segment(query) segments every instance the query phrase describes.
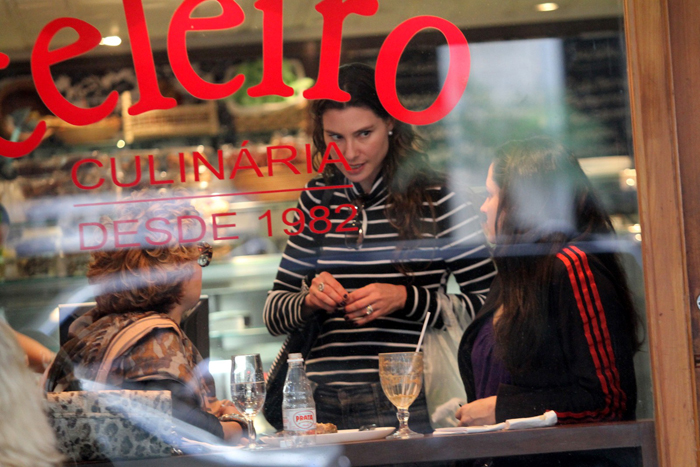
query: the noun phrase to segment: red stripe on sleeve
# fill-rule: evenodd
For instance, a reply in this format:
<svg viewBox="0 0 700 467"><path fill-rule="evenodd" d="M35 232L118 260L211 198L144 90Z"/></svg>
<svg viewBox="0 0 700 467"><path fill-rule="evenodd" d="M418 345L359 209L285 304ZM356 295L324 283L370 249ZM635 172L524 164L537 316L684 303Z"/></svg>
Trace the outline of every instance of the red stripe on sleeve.
<svg viewBox="0 0 700 467"><path fill-rule="evenodd" d="M571 260L561 252L556 255L564 264L567 270L579 311L584 327L584 332L595 369L602 389L606 397L606 402L609 403L611 398L608 389L608 385L602 371L600 360L596 351L596 345L591 330L592 323L589 316L591 310L586 310L582 296L582 290L580 286ZM585 411L580 413L566 412L556 413L563 419L570 418L579 419L582 417L591 417L598 420L602 417L608 415L610 408L607 403L605 409L598 411Z"/></svg>
<svg viewBox="0 0 700 467"><path fill-rule="evenodd" d="M613 382L612 389L619 401L623 411L626 409L626 395L621 386L619 372L615 360L614 352L612 348L612 341L610 335L606 317L598 289L588 262L587 255L575 246L571 246L570 249L577 253L581 259L583 266L588 277L591 289L596 306L599 312L600 326L603 333L604 344L609 358L609 368L612 372ZM620 411L619 416L623 415Z"/></svg>
<svg viewBox="0 0 700 467"><path fill-rule="evenodd" d="M603 388L605 394L606 406L611 407L613 414L617 415L620 407L619 398L619 390L616 392L613 375L611 371L611 364L601 331L601 326L598 321L598 314L604 314L602 307L600 307L597 314L592 302L596 301L593 297L586 280L587 275L580 259L572 249L567 248L563 250L572 260L577 272L589 317L590 324L593 330L595 338L595 349L591 348L592 352L596 350L602 359L602 369L604 373L606 385Z"/></svg>

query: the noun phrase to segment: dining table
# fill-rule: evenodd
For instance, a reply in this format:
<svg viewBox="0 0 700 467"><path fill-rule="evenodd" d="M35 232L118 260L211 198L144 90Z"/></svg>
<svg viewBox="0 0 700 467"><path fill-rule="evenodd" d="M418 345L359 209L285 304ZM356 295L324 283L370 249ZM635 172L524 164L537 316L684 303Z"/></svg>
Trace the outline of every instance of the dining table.
<svg viewBox="0 0 700 467"><path fill-rule="evenodd" d="M646 467L658 466L654 420L640 420L626 422L594 423L478 433L441 435L430 434L420 438L397 440L378 439L291 449L268 447L255 452L233 449L211 452L192 453L162 458L101 462L66 463L65 466L76 465L82 466L157 467L266 466L323 466L334 467L406 465L418 465L425 463L447 462L508 456L517 456L564 452L581 452L595 450L626 450L635 461L635 465Z"/></svg>

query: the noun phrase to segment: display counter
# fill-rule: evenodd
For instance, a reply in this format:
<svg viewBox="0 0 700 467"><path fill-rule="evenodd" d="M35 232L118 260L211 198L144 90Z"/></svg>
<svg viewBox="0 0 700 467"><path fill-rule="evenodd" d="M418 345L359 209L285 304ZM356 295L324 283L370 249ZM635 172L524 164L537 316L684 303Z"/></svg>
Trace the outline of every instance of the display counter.
<svg viewBox="0 0 700 467"><path fill-rule="evenodd" d="M230 356L239 353L260 353L265 368L269 368L285 336L273 337L265 329L262 317L262 310L267 292L272 286L280 258L280 254L265 254L261 255L239 256L223 261L216 261L203 270L203 281L202 294L209 297L209 316L211 371L216 379L219 396L228 398L228 376ZM4 313L11 325L19 329L33 329L47 337L43 341L55 350L58 346L58 304L92 302L94 297L86 277L44 277L0 282L0 294L3 298ZM32 337L39 337L33 332Z"/></svg>

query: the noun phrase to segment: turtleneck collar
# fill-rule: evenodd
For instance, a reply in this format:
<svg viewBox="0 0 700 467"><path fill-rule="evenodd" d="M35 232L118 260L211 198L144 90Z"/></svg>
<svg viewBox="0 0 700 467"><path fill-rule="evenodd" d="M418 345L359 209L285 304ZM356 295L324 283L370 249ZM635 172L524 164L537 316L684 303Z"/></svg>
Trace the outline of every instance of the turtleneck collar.
<svg viewBox="0 0 700 467"><path fill-rule="evenodd" d="M386 197L388 193L388 189L385 177L383 171L379 173L377 178L373 183L369 193L366 193L359 182L351 182L345 178L346 184L353 184L352 188L346 188L346 194L351 201L358 198L363 198L365 205L373 205L383 201Z"/></svg>

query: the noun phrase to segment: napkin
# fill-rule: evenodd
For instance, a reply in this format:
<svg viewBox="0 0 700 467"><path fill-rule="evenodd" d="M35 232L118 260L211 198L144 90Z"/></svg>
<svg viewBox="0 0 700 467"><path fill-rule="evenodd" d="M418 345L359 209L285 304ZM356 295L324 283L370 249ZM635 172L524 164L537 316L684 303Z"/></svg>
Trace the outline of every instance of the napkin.
<svg viewBox="0 0 700 467"><path fill-rule="evenodd" d="M189 454L215 452L224 452L242 449L242 446L235 446L220 444L214 444L196 440L184 438L181 439L178 446L185 454Z"/></svg>
<svg viewBox="0 0 700 467"><path fill-rule="evenodd" d="M438 436L456 434L464 434L486 432L506 430L513 430L552 426L556 424L558 420L555 411L548 411L541 415L527 418L510 419L498 424L490 425L463 427L459 427L439 428L434 431L433 436Z"/></svg>
<svg viewBox="0 0 700 467"><path fill-rule="evenodd" d="M506 420L504 430L523 429L552 426L557 423L558 419L556 413L550 410L539 416Z"/></svg>
<svg viewBox="0 0 700 467"><path fill-rule="evenodd" d="M499 431L505 429L506 422L496 424L492 425L472 426L466 427L456 427L438 428L433 432L433 436L447 435L454 434L458 434L479 433L484 432Z"/></svg>

